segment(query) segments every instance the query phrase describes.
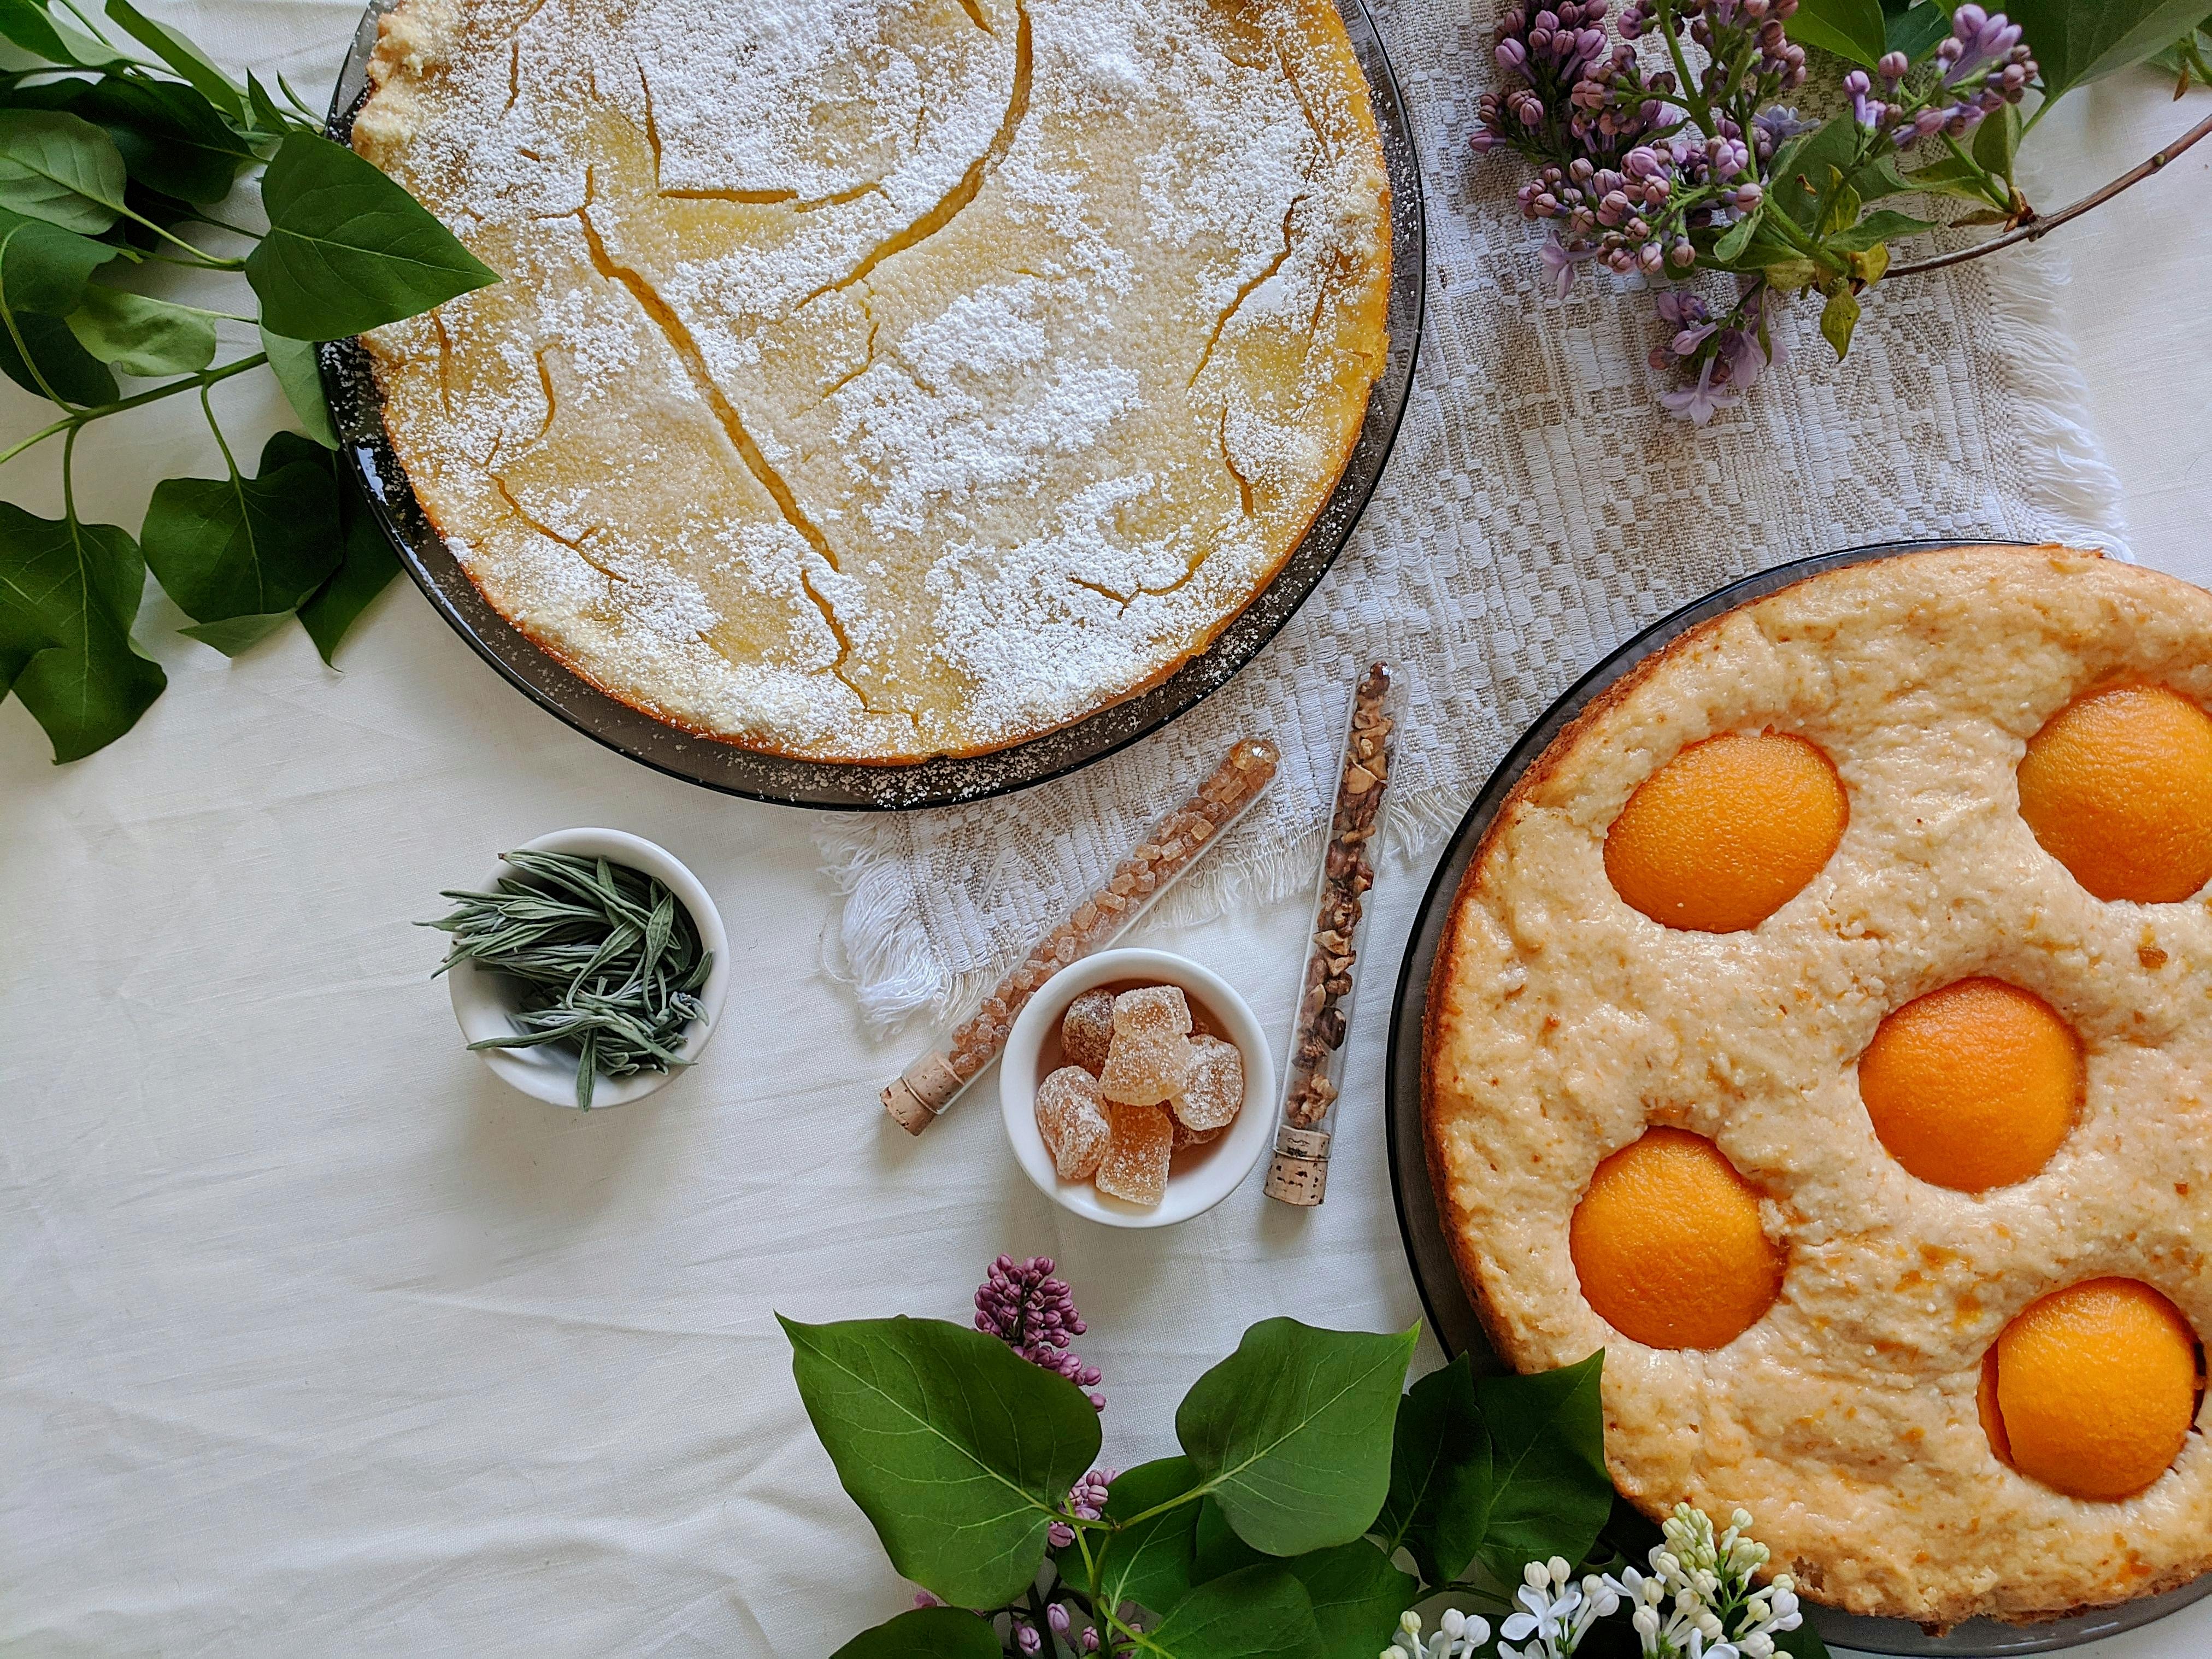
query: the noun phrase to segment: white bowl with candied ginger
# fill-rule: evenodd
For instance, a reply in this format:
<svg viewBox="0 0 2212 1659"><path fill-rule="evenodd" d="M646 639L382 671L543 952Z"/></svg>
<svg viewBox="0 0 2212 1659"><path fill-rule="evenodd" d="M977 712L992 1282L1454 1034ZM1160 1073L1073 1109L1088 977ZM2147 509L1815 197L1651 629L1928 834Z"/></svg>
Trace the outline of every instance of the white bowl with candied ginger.
<svg viewBox="0 0 2212 1659"><path fill-rule="evenodd" d="M1245 1000L1219 975L1187 958L1161 951L1133 948L1103 951L1060 970L1025 1004L1011 1029L1000 1064L1002 1114L1016 1159L1033 1183L1062 1208L1111 1227L1153 1228L1185 1221L1212 1207L1239 1186L1267 1152L1273 1134L1274 1073L1266 1036ZM1176 1096L1157 1103L1125 1098L1149 1090ZM1241 1069L1242 1089L1221 1087Z"/></svg>

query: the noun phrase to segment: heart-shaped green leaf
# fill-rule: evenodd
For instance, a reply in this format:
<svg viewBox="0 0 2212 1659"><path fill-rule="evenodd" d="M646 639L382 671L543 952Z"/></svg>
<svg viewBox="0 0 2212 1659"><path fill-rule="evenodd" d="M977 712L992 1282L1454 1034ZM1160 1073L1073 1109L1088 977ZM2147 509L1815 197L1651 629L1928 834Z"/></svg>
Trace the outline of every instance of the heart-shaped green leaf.
<svg viewBox="0 0 2212 1659"><path fill-rule="evenodd" d="M76 405L99 405L114 401L120 393L112 373L83 349L63 319L27 312L9 317L0 331L0 370L34 395L56 397Z"/></svg>
<svg viewBox="0 0 2212 1659"><path fill-rule="evenodd" d="M981 1607L1005 1602L1031 1583L1043 1559L1049 1526L1070 1487L1090 1468L1101 1443L1097 1412L1074 1383L1021 1359L994 1337L940 1322L900 1318L812 1326L781 1320L793 1348L793 1373L808 1414L846 1489L873 1524L896 1570L950 1601Z"/></svg>
<svg viewBox="0 0 2212 1659"><path fill-rule="evenodd" d="M1306 1587L1324 1654L1362 1658L1386 1649L1403 1612L1420 1598L1420 1581L1394 1566L1382 1551L1364 1540L1289 1559L1284 1564Z"/></svg>
<svg viewBox="0 0 2212 1659"><path fill-rule="evenodd" d="M1393 1335L1328 1331L1279 1317L1252 1326L1233 1354L1199 1378L1177 1410L1176 1434L1240 1538L1268 1554L1292 1555L1355 1540L1372 1524L1389 1490L1392 1431L1402 1382L1419 1328Z"/></svg>
<svg viewBox="0 0 2212 1659"><path fill-rule="evenodd" d="M1802 44L1829 51L1871 70L1887 48L1886 25L1880 0L1802 0L1789 24L1790 36Z"/></svg>
<svg viewBox="0 0 2212 1659"><path fill-rule="evenodd" d="M1910 61L1917 63L1936 47L1936 44L1951 32L1948 13L1944 6L1929 2L1899 9L1886 9L1885 21L1885 50L1903 52Z"/></svg>
<svg viewBox="0 0 2212 1659"><path fill-rule="evenodd" d="M279 433L269 441L256 478L167 479L155 486L141 537L147 561L171 598L199 623L212 623L293 611L317 590L337 567L342 552L335 486L327 454L295 434Z"/></svg>
<svg viewBox="0 0 2212 1659"><path fill-rule="evenodd" d="M1268 1563L1249 1567L1194 1589L1170 1608L1157 1626L1135 1638L1134 1651L1162 1659L1327 1659L1308 1592L1295 1573L1284 1564Z"/></svg>
<svg viewBox="0 0 2212 1659"><path fill-rule="evenodd" d="M1193 1583L1204 1583L1269 1559L1235 1534L1217 1498L1209 1494L1200 1504L1194 1538Z"/></svg>
<svg viewBox="0 0 2212 1659"><path fill-rule="evenodd" d="M262 303L262 322L275 333L301 340L323 341L349 337L430 309L449 299L499 280L398 183L347 149L322 137L295 131L283 140L263 179L263 197L272 228L246 260L246 274Z"/></svg>
<svg viewBox="0 0 2212 1659"><path fill-rule="evenodd" d="M1200 1505L1195 1493L1201 1481L1196 1468L1188 1457L1173 1457L1144 1464L1121 1473L1112 1484L1103 1519L1115 1526L1112 1532L1090 1534L1088 1541L1097 1568L1101 1605L1114 1608L1128 1601L1156 1612L1170 1606L1188 1591L1194 1582L1194 1534ZM1063 1575L1082 1582L1080 1552L1073 1547L1060 1553ZM1174 1502L1188 1494L1189 1502Z"/></svg>
<svg viewBox="0 0 2212 1659"><path fill-rule="evenodd" d="M66 112L33 109L0 110L0 205L72 231L95 235L110 228L123 209L127 170L113 141L101 128Z"/></svg>
<svg viewBox="0 0 2212 1659"><path fill-rule="evenodd" d="M918 1608L858 1635L837 1650L831 1659L1000 1659L1001 1648L990 1622L966 1610L945 1607Z"/></svg>
<svg viewBox="0 0 2212 1659"><path fill-rule="evenodd" d="M143 592L144 566L130 536L116 526L45 520L0 501L0 675L47 732L58 763L77 759L104 746L128 731L167 685L161 667L136 653L130 629Z"/></svg>
<svg viewBox="0 0 2212 1659"><path fill-rule="evenodd" d="M1524 1562L1558 1555L1577 1563L1589 1553L1608 1518L1614 1496L1604 1461L1601 1351L1577 1364L1546 1372L1480 1377L1474 1389L1492 1444L1491 1475L1486 1488L1469 1484L1458 1501L1475 1505L1481 1517L1480 1555L1494 1573L1509 1584L1516 1581Z"/></svg>
<svg viewBox="0 0 2212 1659"><path fill-rule="evenodd" d="M234 131L204 95L191 86L173 82L110 77L89 84L69 106L71 112L102 127L115 143L131 178L161 194L185 202L205 204L221 201L229 193L241 168L256 158L251 146Z"/></svg>
<svg viewBox="0 0 2212 1659"><path fill-rule="evenodd" d="M90 355L122 374L149 378L196 372L212 362L218 344L213 320L204 312L114 288L91 283L85 288L78 307L66 320L72 333Z"/></svg>

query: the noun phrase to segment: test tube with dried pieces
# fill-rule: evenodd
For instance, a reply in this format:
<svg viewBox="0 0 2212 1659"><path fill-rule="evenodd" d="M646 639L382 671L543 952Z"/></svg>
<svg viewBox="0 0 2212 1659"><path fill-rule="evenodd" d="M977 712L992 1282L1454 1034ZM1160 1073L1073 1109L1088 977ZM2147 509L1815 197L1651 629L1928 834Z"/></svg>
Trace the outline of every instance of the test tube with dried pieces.
<svg viewBox="0 0 2212 1659"><path fill-rule="evenodd" d="M1367 893L1374 878L1373 853L1389 775L1396 720L1395 678L1390 665L1378 661L1356 681L1350 701L1338 787L1317 881L1313 923L1294 1017L1276 1146L1264 1188L1269 1196L1297 1206L1318 1206L1323 1200L1347 1034L1361 956Z"/></svg>
<svg viewBox="0 0 2212 1659"><path fill-rule="evenodd" d="M1115 867L1107 880L1037 944L944 1041L909 1066L880 1096L885 1111L909 1133L919 1134L967 1088L1001 1050L1019 1009L1060 969L1109 945L1123 934L1261 799L1277 775L1280 753L1271 741L1248 738L1235 744L1218 767L1186 800L1165 815Z"/></svg>

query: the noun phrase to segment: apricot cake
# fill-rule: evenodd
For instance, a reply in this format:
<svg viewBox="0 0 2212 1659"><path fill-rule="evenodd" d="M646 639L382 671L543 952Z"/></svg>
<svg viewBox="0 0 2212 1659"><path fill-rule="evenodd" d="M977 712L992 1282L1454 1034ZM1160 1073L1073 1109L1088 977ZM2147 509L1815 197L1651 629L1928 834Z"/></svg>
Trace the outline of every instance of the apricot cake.
<svg viewBox="0 0 2212 1659"><path fill-rule="evenodd" d="M703 0L404 0L383 21L354 143L425 202L503 281L368 337L392 444L428 517L489 601L534 641L603 690L672 724L759 750L830 761L892 763L996 749L1076 720L1157 683L1212 640L1281 567L1329 495L1356 441L1387 347L1389 179L1364 81L1333 0L780 0L736 9Z"/></svg>
<svg viewBox="0 0 2212 1659"><path fill-rule="evenodd" d="M1682 1500L1719 1516L1743 1504L1803 1593L1853 1612L1945 1626L1979 1614L2028 1621L2172 1588L2212 1568L2212 1455L2200 1427L2203 1332L2212 1329L2212 596L2173 578L2063 549L1969 548L1907 554L1820 574L1698 627L1614 684L1523 775L1489 829L1458 892L1426 1006L1425 1114L1431 1175L1462 1275L1499 1352L1522 1369L1559 1366L1602 1348L1608 1465L1620 1491L1656 1516Z"/></svg>

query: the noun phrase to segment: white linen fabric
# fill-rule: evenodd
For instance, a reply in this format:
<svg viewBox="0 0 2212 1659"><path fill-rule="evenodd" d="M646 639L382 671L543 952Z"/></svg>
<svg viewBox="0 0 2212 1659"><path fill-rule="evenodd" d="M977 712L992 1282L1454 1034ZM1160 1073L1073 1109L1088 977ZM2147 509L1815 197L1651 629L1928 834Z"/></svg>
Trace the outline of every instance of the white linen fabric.
<svg viewBox="0 0 2212 1659"><path fill-rule="evenodd" d="M1564 688L1626 635L1736 575L1809 553L1896 538L1960 536L2069 542L2123 552L2113 480L2084 426L2081 385L2054 319L2051 264L2033 252L1901 280L1870 298L1847 365L1838 365L1802 302L1777 328L1792 360L1703 430L1658 415L1648 354L1666 335L1648 300L1606 275L1585 275L1562 303L1535 257L1542 230L1521 218L1513 194L1528 173L1517 157L1471 155L1476 94L1492 83L1490 7L1432 0L1370 0L1407 103L1424 168L1428 234L1427 312L1414 388L1395 453L1352 542L1298 615L1257 659L1200 708L1116 758L1006 800L894 817L857 817L824 827L824 854L848 899L836 949L865 1010L879 1020L968 1004L1241 734L1272 736L1285 751L1285 775L1270 799L1167 902L1183 918L1218 913L1235 895L1273 899L1310 879L1351 677L1386 654L1405 669L1407 710L1395 784L1392 842L1414 854L1437 842L1510 743Z"/></svg>
<svg viewBox="0 0 2212 1659"><path fill-rule="evenodd" d="M1396 868L1379 885L1327 1205L1293 1213L1248 1183L1209 1215L1158 1234L1115 1233L1064 1216L1016 1173L988 1079L919 1141L890 1126L874 1101L908 1047L878 1043L817 958L844 902L819 876L815 818L695 790L621 760L514 695L401 582L326 670L298 630L283 630L234 663L179 635L174 608L150 601L137 630L172 683L135 732L94 758L59 769L20 705L0 704L0 1654L50 1659L704 1656L816 1659L911 1602L808 1428L775 1316L963 1316L983 1266L1000 1250L1058 1256L1091 1327L1078 1347L1105 1371L1107 1465L1170 1454L1175 1403L1252 1322L1280 1313L1341 1328L1404 1328L1421 1314L1398 1237L1378 1127L1389 992L1422 883ZM672 849L713 893L740 959L726 1019L699 1066L645 1103L583 1116L517 1096L461 1049L421 919L503 847L582 823L627 828ZM2077 284L2057 290L2145 560L2205 581L2206 431L2212 431L2212 145L2063 235ZM2039 129L2039 202L2071 200L2203 117L2212 92L2173 108L2147 73L2078 94ZM278 69L304 91L328 84L358 14L346 0L156 0L149 8L234 65ZM88 518L135 527L157 478L222 470L198 410L185 399L100 426L79 448L77 505ZM1201 960L1244 992L1267 1030L1285 1031L1303 941L1304 898L1192 924L1148 921L1143 938ZM1624 459L1665 446L1658 495L1672 501L1772 426L1692 441L1652 418L1644 392L1593 393L1595 349L1520 333L1538 383L1607 409ZM1562 674L1642 616L1576 604L1563 576L1547 602ZM2210 1603L2081 1659L2198 1659L2212 1647ZM216 398L235 449L290 420L273 385L248 375ZM1534 605L1495 611L1452 667L1475 700L1504 635L1538 627ZM1449 67L1401 33L1390 40L1415 99L1471 97ZM7 500L58 514L51 455L0 471ZM1895 488L1881 459L1826 458L1830 494ZM1604 486L1591 517L1655 530L1662 513ZM0 384L0 439L43 425L41 406ZM1529 541L1572 567L1578 532L1540 517ZM1611 329L1609 302L1581 313L1585 336ZM1957 410L1923 428L1946 457ZM1497 605L1524 563L1501 552ZM1324 743L1340 694L1316 695Z"/></svg>

